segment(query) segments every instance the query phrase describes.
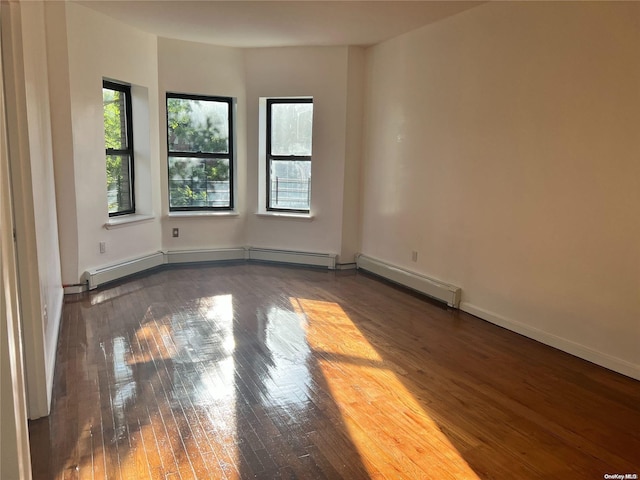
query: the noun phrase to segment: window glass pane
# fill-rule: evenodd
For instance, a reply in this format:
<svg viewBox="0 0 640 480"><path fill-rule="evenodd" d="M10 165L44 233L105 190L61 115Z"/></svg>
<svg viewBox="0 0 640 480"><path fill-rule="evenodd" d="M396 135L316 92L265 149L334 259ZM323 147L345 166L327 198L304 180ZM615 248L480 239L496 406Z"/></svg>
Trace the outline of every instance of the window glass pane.
<svg viewBox="0 0 640 480"><path fill-rule="evenodd" d="M167 98L167 105L169 150L174 152L229 153L229 104L225 102L209 100L200 100L176 98Z"/></svg>
<svg viewBox="0 0 640 480"><path fill-rule="evenodd" d="M106 155L107 175L107 185L108 213L126 212L132 209L131 187L130 180L130 157L127 155Z"/></svg>
<svg viewBox="0 0 640 480"><path fill-rule="evenodd" d="M229 158L201 158L169 157L169 183L170 207L230 207L230 189Z"/></svg>
<svg viewBox="0 0 640 480"><path fill-rule="evenodd" d="M306 210L310 210L311 161L288 161L272 160L270 163L270 204L268 208Z"/></svg>
<svg viewBox="0 0 640 480"><path fill-rule="evenodd" d="M105 137L105 145L107 149L117 149L122 150L127 149L126 120L125 100L126 94L121 91L103 88L104 127Z"/></svg>
<svg viewBox="0 0 640 480"><path fill-rule="evenodd" d="M312 156L312 127L313 103L273 103L271 106L271 154L276 156L281 155L287 155Z"/></svg>

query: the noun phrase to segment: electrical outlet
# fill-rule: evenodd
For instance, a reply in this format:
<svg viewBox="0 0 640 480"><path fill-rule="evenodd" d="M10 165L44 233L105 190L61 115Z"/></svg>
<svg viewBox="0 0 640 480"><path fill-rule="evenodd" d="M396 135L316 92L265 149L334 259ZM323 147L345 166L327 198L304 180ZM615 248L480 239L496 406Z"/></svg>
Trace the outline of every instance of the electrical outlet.
<svg viewBox="0 0 640 480"><path fill-rule="evenodd" d="M103 241L99 243L99 250L101 254L104 254L106 251L106 242Z"/></svg>
<svg viewBox="0 0 640 480"><path fill-rule="evenodd" d="M172 236L175 238L179 237L179 228L173 228L172 231Z"/></svg>
<svg viewBox="0 0 640 480"><path fill-rule="evenodd" d="M418 256L418 252L416 251L412 251L412 253L411 257L413 262L417 262Z"/></svg>

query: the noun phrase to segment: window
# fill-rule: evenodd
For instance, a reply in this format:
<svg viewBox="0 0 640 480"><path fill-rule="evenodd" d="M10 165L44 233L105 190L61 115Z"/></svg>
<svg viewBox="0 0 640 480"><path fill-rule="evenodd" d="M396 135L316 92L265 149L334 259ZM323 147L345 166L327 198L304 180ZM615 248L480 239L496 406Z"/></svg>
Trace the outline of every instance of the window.
<svg viewBox="0 0 640 480"><path fill-rule="evenodd" d="M109 217L135 213L134 188L134 165L132 119L131 90L130 86L107 81L103 81L104 132L105 137L108 211Z"/></svg>
<svg viewBox="0 0 640 480"><path fill-rule="evenodd" d="M170 211L215 210L229 210L233 208L233 134L232 109L233 99L226 97L214 97L167 93L167 129Z"/></svg>
<svg viewBox="0 0 640 480"><path fill-rule="evenodd" d="M313 108L313 100L309 98L290 98L286 99L267 99L266 126L266 149L267 211L284 211L308 213L310 209L311 187L312 128Z"/></svg>

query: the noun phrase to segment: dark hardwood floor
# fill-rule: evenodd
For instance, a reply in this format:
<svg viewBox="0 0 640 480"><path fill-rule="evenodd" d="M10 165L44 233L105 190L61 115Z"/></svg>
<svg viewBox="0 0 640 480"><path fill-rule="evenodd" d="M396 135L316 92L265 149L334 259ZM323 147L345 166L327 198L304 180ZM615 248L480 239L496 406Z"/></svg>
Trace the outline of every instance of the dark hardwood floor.
<svg viewBox="0 0 640 480"><path fill-rule="evenodd" d="M35 479L236 479L240 478L357 479L604 479L606 474L640 474L640 383L467 315L438 305L362 273L325 271L258 264L242 264L163 270L65 301L55 375L52 415L29 424Z"/></svg>

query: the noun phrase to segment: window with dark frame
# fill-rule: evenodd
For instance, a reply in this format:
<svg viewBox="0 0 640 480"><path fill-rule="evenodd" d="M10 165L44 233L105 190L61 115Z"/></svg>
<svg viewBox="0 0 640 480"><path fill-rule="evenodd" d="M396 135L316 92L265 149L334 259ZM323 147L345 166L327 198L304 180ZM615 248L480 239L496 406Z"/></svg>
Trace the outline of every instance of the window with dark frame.
<svg viewBox="0 0 640 480"><path fill-rule="evenodd" d="M267 211L277 211L309 213L311 200L312 127L313 119L313 98L269 98L266 103L266 145Z"/></svg>
<svg viewBox="0 0 640 480"><path fill-rule="evenodd" d="M227 210L232 210L234 205L233 184L233 99L228 97L219 97L172 93L166 93L169 197L170 211Z"/></svg>
<svg viewBox="0 0 640 480"><path fill-rule="evenodd" d="M104 80L103 87L104 133L105 137L108 211L110 217L135 213L134 176L134 158L132 120L131 86Z"/></svg>

